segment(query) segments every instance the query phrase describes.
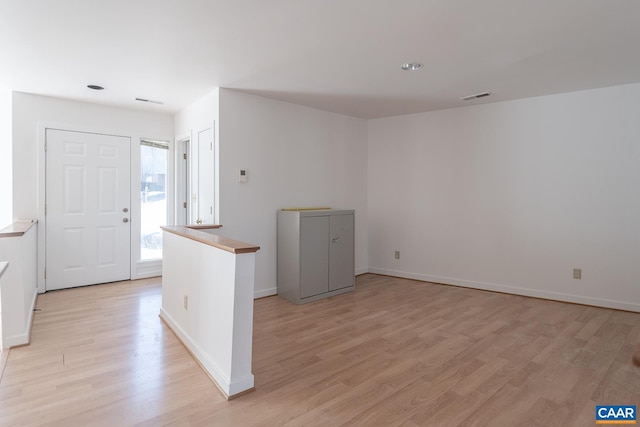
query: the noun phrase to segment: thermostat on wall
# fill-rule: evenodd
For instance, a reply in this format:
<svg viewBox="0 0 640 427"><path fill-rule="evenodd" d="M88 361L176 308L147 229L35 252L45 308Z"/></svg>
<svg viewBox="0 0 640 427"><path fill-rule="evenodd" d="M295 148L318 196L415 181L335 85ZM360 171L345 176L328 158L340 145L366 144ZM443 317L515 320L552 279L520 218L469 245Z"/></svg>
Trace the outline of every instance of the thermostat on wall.
<svg viewBox="0 0 640 427"><path fill-rule="evenodd" d="M239 182L241 183L245 183L247 182L248 174L246 169L241 169L239 172Z"/></svg>

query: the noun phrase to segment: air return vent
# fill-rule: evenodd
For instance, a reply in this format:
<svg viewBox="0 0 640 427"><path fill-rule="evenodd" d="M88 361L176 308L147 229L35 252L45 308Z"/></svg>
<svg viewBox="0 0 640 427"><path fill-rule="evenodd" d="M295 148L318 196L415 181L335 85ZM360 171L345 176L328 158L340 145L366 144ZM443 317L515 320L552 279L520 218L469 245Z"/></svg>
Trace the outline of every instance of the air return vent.
<svg viewBox="0 0 640 427"><path fill-rule="evenodd" d="M475 99L486 97L491 95L491 93L489 92L482 92L484 93L480 93L463 97L461 98L460 99L465 101Z"/></svg>
<svg viewBox="0 0 640 427"><path fill-rule="evenodd" d="M136 101L145 102L162 105L164 103L161 101L153 100L141 98L135 98Z"/></svg>

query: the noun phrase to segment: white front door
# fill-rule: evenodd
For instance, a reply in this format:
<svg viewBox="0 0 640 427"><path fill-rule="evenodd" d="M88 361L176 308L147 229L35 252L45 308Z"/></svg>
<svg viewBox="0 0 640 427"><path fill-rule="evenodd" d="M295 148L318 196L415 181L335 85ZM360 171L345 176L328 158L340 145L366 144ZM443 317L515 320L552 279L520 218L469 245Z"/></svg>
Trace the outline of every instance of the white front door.
<svg viewBox="0 0 640 427"><path fill-rule="evenodd" d="M130 138L126 137L47 129L46 134L46 271L46 290L50 290L130 279Z"/></svg>

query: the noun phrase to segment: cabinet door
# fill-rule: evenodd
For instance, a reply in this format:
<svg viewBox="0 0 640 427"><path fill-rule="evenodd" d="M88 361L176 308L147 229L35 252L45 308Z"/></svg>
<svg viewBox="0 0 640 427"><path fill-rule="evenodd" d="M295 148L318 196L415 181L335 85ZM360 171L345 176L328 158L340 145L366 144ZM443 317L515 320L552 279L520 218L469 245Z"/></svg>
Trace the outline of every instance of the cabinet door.
<svg viewBox="0 0 640 427"><path fill-rule="evenodd" d="M339 289L354 285L354 215L332 215L330 221L330 232L329 289L330 291Z"/></svg>
<svg viewBox="0 0 640 427"><path fill-rule="evenodd" d="M300 297L304 298L328 292L329 272L329 227L330 225L328 216L319 216L317 217L302 217L300 224L300 273L301 277L300 290Z"/></svg>

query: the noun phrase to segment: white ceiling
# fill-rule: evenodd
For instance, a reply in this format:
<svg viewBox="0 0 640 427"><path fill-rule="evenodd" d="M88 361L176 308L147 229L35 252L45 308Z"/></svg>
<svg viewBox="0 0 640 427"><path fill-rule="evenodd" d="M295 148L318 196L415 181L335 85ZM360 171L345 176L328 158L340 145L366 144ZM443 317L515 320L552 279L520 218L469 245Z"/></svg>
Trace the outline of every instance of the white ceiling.
<svg viewBox="0 0 640 427"><path fill-rule="evenodd" d="M640 1L631 0L178 0L0 0L0 88L126 107L174 113L217 87L226 87L358 117L373 118L607 86L640 82ZM412 72L401 71L401 64L413 61L425 63L423 70ZM464 102L458 98L483 91L493 92L492 97ZM163 100L163 107L132 101L134 97ZM93 83L106 86L102 92L91 91L84 86Z"/></svg>

